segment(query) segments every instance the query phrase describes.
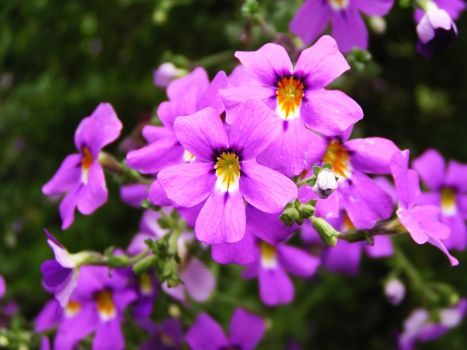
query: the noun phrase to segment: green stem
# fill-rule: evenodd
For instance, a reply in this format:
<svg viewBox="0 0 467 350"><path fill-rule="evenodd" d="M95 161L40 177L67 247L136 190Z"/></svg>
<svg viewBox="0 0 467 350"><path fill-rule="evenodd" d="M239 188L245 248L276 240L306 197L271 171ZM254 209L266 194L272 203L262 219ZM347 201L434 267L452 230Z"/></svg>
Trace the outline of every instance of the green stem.
<svg viewBox="0 0 467 350"><path fill-rule="evenodd" d="M142 176L136 171L127 167L124 163L120 162L111 155L105 152L100 152L98 162L106 169L111 172L121 177L124 182L150 184L154 181L153 180Z"/></svg>
<svg viewBox="0 0 467 350"><path fill-rule="evenodd" d="M232 51L228 50L230 51L223 51L210 55L207 56L198 60L195 60L188 64L190 70L200 66L204 67L208 67L221 64L226 63L230 61L234 62L234 57Z"/></svg>

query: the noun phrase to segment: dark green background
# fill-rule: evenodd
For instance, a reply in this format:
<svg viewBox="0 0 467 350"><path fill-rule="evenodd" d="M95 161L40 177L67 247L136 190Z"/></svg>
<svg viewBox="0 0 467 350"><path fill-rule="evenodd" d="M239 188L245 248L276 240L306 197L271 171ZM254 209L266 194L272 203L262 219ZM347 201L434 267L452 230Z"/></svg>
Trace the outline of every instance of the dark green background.
<svg viewBox="0 0 467 350"><path fill-rule="evenodd" d="M164 99L164 91L153 87L152 72L156 66L176 54L193 61L224 50L255 49L270 39L254 28L252 39L247 43L241 40L245 23L240 11L242 1L178 0L166 11L164 1L136 0L66 1L60 0L0 1L0 272L8 281L8 298L18 301L23 316L31 320L48 296L40 287L39 264L51 255L41 232L43 227L50 228L73 252L84 248L101 250L110 245L125 247L136 230L139 212L118 203L118 186L108 177L110 199L108 204L89 217L78 215L72 229L61 233L57 205L41 194L41 187L53 174L65 156L74 151L73 133L80 120L102 101L111 102L125 125L123 136L129 136L133 129L152 115L158 103ZM362 105L366 116L357 129L358 135L384 136L392 139L402 148L410 147L414 156L429 147L436 147L449 158L467 161L467 89L466 57L467 51L467 23L458 20L460 37L452 47L429 61L415 55L416 33L410 9L395 8L388 18L387 35L371 37L370 48L375 60L364 72L351 71L343 82L343 88ZM403 319L418 302L416 296L409 297L399 308L390 307L381 294L382 279L388 274L388 265L383 261L365 261L360 275L354 278L338 276L322 272L311 282L297 284L297 297L293 304L266 311L272 321L272 328L263 344L265 349L282 349L286 341L296 337L309 349L392 349ZM443 256L432 248L405 244L414 263L428 277L452 283L462 295L467 295L467 269L464 264L452 270ZM287 31L287 24L300 3L296 0L261 0L265 18L282 31ZM232 272L231 278L221 281L218 293L234 300L247 292L253 304L258 305L255 282L239 281L237 269L226 269ZM464 325L425 349L462 349L467 347L466 322ZM221 303L219 298L208 307L219 319L228 320L233 306ZM212 75L218 69L232 69L233 61L208 67ZM117 143L109 148L121 157L125 155Z"/></svg>

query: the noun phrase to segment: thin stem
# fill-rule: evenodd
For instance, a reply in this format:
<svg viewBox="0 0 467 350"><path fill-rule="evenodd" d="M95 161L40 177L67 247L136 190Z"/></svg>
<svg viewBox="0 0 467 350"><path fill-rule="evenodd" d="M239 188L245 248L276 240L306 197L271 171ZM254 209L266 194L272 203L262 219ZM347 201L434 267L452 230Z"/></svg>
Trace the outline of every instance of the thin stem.
<svg viewBox="0 0 467 350"><path fill-rule="evenodd" d="M233 61L234 57L232 51L228 50L230 51L223 51L210 55L207 56L198 60L193 61L189 64L189 68L192 69L200 66L205 67L209 67L211 66L229 62L229 61Z"/></svg>
<svg viewBox="0 0 467 350"><path fill-rule="evenodd" d="M99 155L99 162L104 168L113 173L121 177L125 181L130 182L134 182L144 184L152 184L153 180L142 176L136 171L127 167L124 163L120 162L113 156L105 152L101 152Z"/></svg>

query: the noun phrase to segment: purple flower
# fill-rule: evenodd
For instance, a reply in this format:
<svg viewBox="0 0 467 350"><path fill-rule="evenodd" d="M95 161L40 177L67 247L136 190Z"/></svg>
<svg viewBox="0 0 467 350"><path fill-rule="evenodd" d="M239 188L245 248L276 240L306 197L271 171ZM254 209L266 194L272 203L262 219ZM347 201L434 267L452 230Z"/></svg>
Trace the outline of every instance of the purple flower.
<svg viewBox="0 0 467 350"><path fill-rule="evenodd" d="M387 281L384 287L384 293L387 298L392 305L397 305L401 303L405 296L405 286L399 279L395 278L392 278L388 281Z"/></svg>
<svg viewBox="0 0 467 350"><path fill-rule="evenodd" d="M459 326L465 316L467 309L467 299L462 299L458 304L452 307L440 310L440 321L434 321L432 320L428 311L424 309L418 309L414 310L404 323L404 329L398 340L399 344L399 349L404 350L410 350L414 349L417 342L424 343L434 340L444 335L454 328Z"/></svg>
<svg viewBox="0 0 467 350"><path fill-rule="evenodd" d="M332 24L332 35L336 40L342 52L349 52L355 47L362 49L366 49L368 45L368 33L364 21L360 12L370 16L383 16L387 14L393 5L394 0L306 0L295 16L290 24L290 30L299 37L308 45L325 30L330 21Z"/></svg>
<svg viewBox="0 0 467 350"><path fill-rule="evenodd" d="M144 184L131 184L129 185L125 185L120 188L120 195L121 199L124 203L128 205L136 208L140 208L142 203L148 196L148 186Z"/></svg>
<svg viewBox="0 0 467 350"><path fill-rule="evenodd" d="M449 227L439 221L440 211L439 207L432 205L425 205L417 206L416 203L420 193L419 182L417 174L414 170L408 168L409 158L409 150L401 152L397 152L393 157L391 168L395 184L399 205L396 213L400 223L406 229L417 244L430 243L442 251L448 258L453 266L458 265L458 260L449 253L443 241L449 237L450 233Z"/></svg>
<svg viewBox="0 0 467 350"><path fill-rule="evenodd" d="M426 6L425 13L418 22L417 27L417 32L419 40L417 44L417 51L422 55L429 58L436 52L449 46L456 38L458 33L457 28L453 20L447 11L441 9L433 2L430 0Z"/></svg>
<svg viewBox="0 0 467 350"><path fill-rule="evenodd" d="M225 101L227 113L227 122L235 123L237 104L245 100L254 99L262 100L276 112L275 122L280 126L280 130L269 146L258 155L257 159L259 163L266 165L289 176L297 175L316 161L315 149L319 144L319 139L304 126L324 134L333 135L347 129L363 117L363 111L357 103L341 91L324 89L332 82L350 68L344 57L338 50L336 42L329 36L322 36L315 45L303 51L294 67L284 47L274 44L267 44L253 52L236 52L235 55L246 69L238 71L230 81L231 86L220 91Z"/></svg>
<svg viewBox="0 0 467 350"><path fill-rule="evenodd" d="M248 266L243 276L247 278L257 277L259 284L259 291L262 302L269 306L291 303L294 297L294 287L292 281L287 273L302 277L309 277L315 274L320 264L320 259L310 255L301 249L281 243L273 246L265 241L258 241L256 247L256 257L254 262Z"/></svg>
<svg viewBox="0 0 467 350"><path fill-rule="evenodd" d="M4 277L0 275L0 299L3 298L6 292L6 283Z"/></svg>
<svg viewBox="0 0 467 350"><path fill-rule="evenodd" d="M373 227L378 220L386 219L392 214L394 205L389 195L385 192L370 178L365 174L385 174L390 173L390 164L393 154L399 150L392 141L378 137L348 140L350 130L339 136L324 138L322 144L316 151L322 162L331 164L332 171L338 178L338 189L326 199L319 199L316 207L318 215L326 219L338 217L341 208L345 209L353 225L359 229L368 229ZM311 190L306 187L301 190L301 202L307 202L311 199L316 199Z"/></svg>
<svg viewBox="0 0 467 350"><path fill-rule="evenodd" d="M44 229L47 237L47 242L54 254L54 259L43 262L40 268L43 278L42 282L45 289L50 292L54 293L55 297L64 308L68 303L71 295L75 289L78 281L80 264L85 256L83 253L74 254L70 254L63 245L61 245L55 237L51 233Z"/></svg>
<svg viewBox="0 0 467 350"><path fill-rule="evenodd" d="M207 314L203 313L198 315L194 323L189 330L186 336L186 340L191 349L196 350L221 350L226 349L253 350L262 338L265 331L265 322L259 317L250 313L243 309L237 308L233 314L230 325L230 333L227 337L220 325Z"/></svg>
<svg viewBox="0 0 467 350"><path fill-rule="evenodd" d="M418 173L429 191L421 194L417 200L418 204L427 204L441 207L441 221L451 228L451 235L444 241L448 249L464 250L467 246L467 232L464 220L467 218L467 166L454 161L446 163L441 155L435 150L428 150L418 158L413 161L413 167Z"/></svg>
<svg viewBox="0 0 467 350"><path fill-rule="evenodd" d="M111 277L107 268L103 267L85 266L82 270L78 281L78 285L71 297L70 302L63 309L57 302L52 301L47 304L36 319L35 326L36 331L41 332L58 327L54 342L54 349L73 349L81 340L94 333L92 348L96 350L107 349L124 349L124 339L120 324L124 319L124 309L137 298L137 294L128 285L127 274L119 270L113 270Z"/></svg>
<svg viewBox="0 0 467 350"><path fill-rule="evenodd" d="M160 104L157 113L163 125L159 126L148 125L143 129L142 133L148 144L140 149L129 152L125 160L129 166L143 173L150 174L155 174L165 167L170 165L195 161L195 156L183 147L177 138L174 132L174 123L177 117L192 114L206 107L213 107L220 115L224 110L224 106L218 93L219 89L227 85L227 78L224 72L219 72L210 84L206 71L202 68L197 68L193 72L186 76L171 83L166 91L170 100Z"/></svg>
<svg viewBox="0 0 467 350"><path fill-rule="evenodd" d="M67 156L54 176L42 189L43 193L48 196L55 196L66 193L60 205L60 213L62 220L62 230L70 227L74 220L74 212L76 207L83 215L89 215L106 202L108 193L103 169L98 160L101 149L114 141L119 137L122 127L121 123L110 103L100 103L91 116L82 120L75 133L75 143L78 153Z"/></svg>
<svg viewBox="0 0 467 350"><path fill-rule="evenodd" d="M208 107L192 115L178 118L174 124L175 133L181 144L197 158L196 162L174 165L163 169L158 175L158 179L168 198L180 206L193 207L204 202L195 225L196 236L200 241L213 244L237 242L242 239L245 233L245 207L244 200L260 210L270 213L279 213L289 201L297 197L296 185L283 175L255 162L255 157L265 149L280 130L274 119L274 113L260 101L247 101L238 111L237 122L231 126L228 134L217 112L212 108Z"/></svg>

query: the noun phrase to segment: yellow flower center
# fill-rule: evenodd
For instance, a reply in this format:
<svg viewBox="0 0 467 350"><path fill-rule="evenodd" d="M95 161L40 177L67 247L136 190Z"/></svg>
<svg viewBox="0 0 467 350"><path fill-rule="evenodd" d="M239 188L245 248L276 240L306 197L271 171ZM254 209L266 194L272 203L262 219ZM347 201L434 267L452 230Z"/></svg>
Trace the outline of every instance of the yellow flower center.
<svg viewBox="0 0 467 350"><path fill-rule="evenodd" d="M348 151L343 146L340 141L336 140L332 140L328 145L325 154L323 158L323 163L330 163L332 167L333 172L339 177L346 178L350 176L351 171L350 162L349 164L350 157Z"/></svg>
<svg viewBox="0 0 467 350"><path fill-rule="evenodd" d="M149 274L147 273L142 273L139 277L139 284L142 294L147 295L151 295L153 291L153 287L151 278Z"/></svg>
<svg viewBox="0 0 467 350"><path fill-rule="evenodd" d="M189 162L194 162L196 160L196 156L187 150L184 150L183 156L183 160L188 163Z"/></svg>
<svg viewBox="0 0 467 350"><path fill-rule="evenodd" d="M342 10L348 7L349 3L349 0L328 0L328 4L330 5L332 9L338 11L338 10Z"/></svg>
<svg viewBox="0 0 467 350"><path fill-rule="evenodd" d="M70 301L65 308L65 315L70 318L76 315L81 309L81 304L75 301Z"/></svg>
<svg viewBox="0 0 467 350"><path fill-rule="evenodd" d="M92 166L93 161L93 157L91 152L89 148L85 146L82 150L82 159L81 163L82 171L82 181L87 184L90 167Z"/></svg>
<svg viewBox="0 0 467 350"><path fill-rule="evenodd" d="M217 179L216 183L216 187L223 192L232 192L237 190L239 186L240 170L240 164L238 156L232 152L223 152L217 157L217 161L215 167Z"/></svg>
<svg viewBox="0 0 467 350"><path fill-rule="evenodd" d="M263 268L272 269L276 267L277 265L277 251L276 247L273 246L264 241L261 241L260 243L261 261L261 265Z"/></svg>
<svg viewBox="0 0 467 350"><path fill-rule="evenodd" d="M286 120L291 119L298 118L301 104L304 94L304 87L303 83L299 80L293 77L283 77L277 84L276 96L277 98L277 112L281 118Z"/></svg>
<svg viewBox="0 0 467 350"><path fill-rule="evenodd" d="M452 215L456 214L457 210L456 205L456 195L455 191L451 188L446 187L441 190L441 207L443 214L448 215Z"/></svg>
<svg viewBox="0 0 467 350"><path fill-rule="evenodd" d="M95 298L98 312L101 319L105 321L109 320L115 317L116 313L116 308L113 299L111 291L107 290L104 290L97 293Z"/></svg>
<svg viewBox="0 0 467 350"><path fill-rule="evenodd" d="M347 213L345 213L344 216L343 222L342 227L343 225L343 231L346 232L350 232L355 231L356 228L355 227Z"/></svg>

